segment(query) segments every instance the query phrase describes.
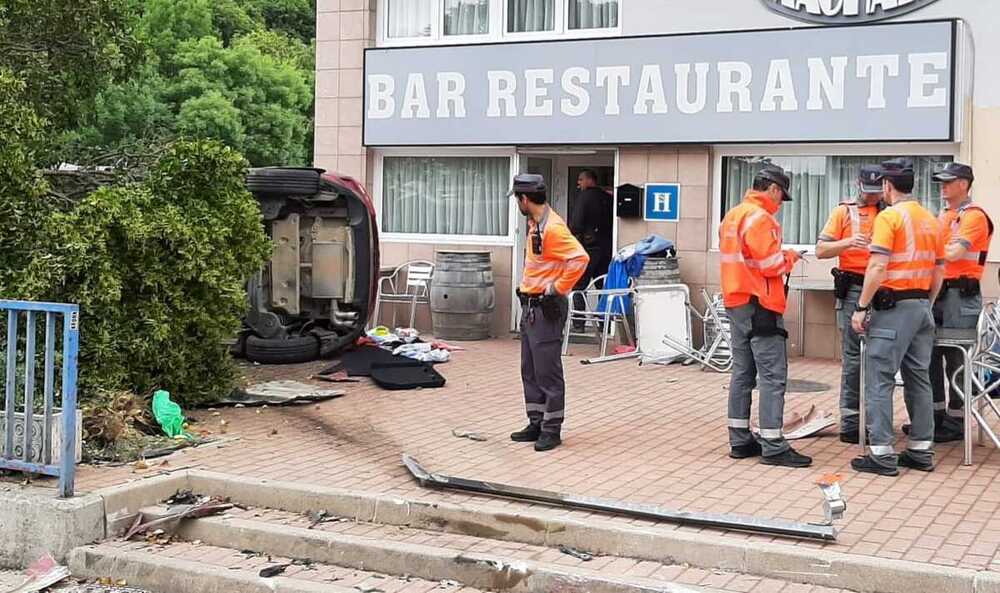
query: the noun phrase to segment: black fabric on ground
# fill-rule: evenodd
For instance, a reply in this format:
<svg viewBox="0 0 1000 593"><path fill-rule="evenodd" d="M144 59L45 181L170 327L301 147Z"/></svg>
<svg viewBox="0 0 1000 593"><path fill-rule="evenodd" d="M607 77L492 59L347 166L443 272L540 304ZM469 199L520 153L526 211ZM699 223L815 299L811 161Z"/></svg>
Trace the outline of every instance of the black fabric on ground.
<svg viewBox="0 0 1000 593"><path fill-rule="evenodd" d="M417 362L417 365L391 362L392 363L375 363L371 365L370 371L372 380L379 386L388 390L404 390L420 388L439 388L444 386L446 381L430 364Z"/></svg>
<svg viewBox="0 0 1000 593"><path fill-rule="evenodd" d="M346 370L347 374L352 377L363 376L371 376L371 366L376 363L407 363L413 366L425 364L403 356L395 356L391 352L376 346L365 345L355 349L344 352L341 357L339 362L326 369L322 370L317 374L326 375L333 374L342 370Z"/></svg>

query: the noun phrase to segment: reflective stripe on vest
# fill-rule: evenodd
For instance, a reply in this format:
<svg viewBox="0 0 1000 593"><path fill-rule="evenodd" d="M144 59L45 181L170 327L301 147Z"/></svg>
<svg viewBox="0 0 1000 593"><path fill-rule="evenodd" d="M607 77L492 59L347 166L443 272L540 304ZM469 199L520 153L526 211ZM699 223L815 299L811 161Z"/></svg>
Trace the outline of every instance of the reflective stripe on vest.
<svg viewBox="0 0 1000 593"><path fill-rule="evenodd" d="M904 247L902 251L893 252L889 256L886 279L889 283L895 281L896 285L888 287L897 290L917 289L928 290L932 279L937 259L937 252L927 248L926 241L928 237L921 236L922 242L918 250L916 227L908 205L912 202L905 202L892 207L893 211L899 214L902 225ZM932 243L938 240L938 234L930 238ZM938 227L935 220L935 232Z"/></svg>
<svg viewBox="0 0 1000 593"><path fill-rule="evenodd" d="M855 204L846 204L849 216L851 227L851 233L852 237L861 233L860 220L860 212L859 207Z"/></svg>
<svg viewBox="0 0 1000 593"><path fill-rule="evenodd" d="M969 277L981 280L988 254L989 244L992 238L994 230L993 222L987 213L976 203L969 201L958 208L950 225L950 242L954 242L960 227L962 215L969 210L977 210L982 212L987 222L987 239L984 245L968 245L968 251L956 261L946 263L945 270L945 279L952 279L962 277ZM949 216L949 210L943 210L940 218L942 222Z"/></svg>

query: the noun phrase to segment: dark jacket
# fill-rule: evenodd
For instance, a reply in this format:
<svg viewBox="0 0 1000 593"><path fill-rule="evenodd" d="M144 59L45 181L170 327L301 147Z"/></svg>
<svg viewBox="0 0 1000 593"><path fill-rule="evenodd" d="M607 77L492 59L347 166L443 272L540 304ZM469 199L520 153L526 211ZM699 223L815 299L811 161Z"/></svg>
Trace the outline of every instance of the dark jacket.
<svg viewBox="0 0 1000 593"><path fill-rule="evenodd" d="M612 240L613 208L612 197L602 190L596 187L581 191L576 198L573 211L570 216L569 225L571 231L585 248L610 248Z"/></svg>

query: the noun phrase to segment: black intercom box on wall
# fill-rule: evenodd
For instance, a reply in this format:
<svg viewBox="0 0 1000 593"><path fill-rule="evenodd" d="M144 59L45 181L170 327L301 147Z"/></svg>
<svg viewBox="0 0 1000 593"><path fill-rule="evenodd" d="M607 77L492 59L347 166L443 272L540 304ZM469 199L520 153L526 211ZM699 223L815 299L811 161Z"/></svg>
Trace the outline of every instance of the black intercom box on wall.
<svg viewBox="0 0 1000 593"><path fill-rule="evenodd" d="M642 188L631 184L624 184L616 187L617 213L618 218L641 218L643 214L642 211Z"/></svg>

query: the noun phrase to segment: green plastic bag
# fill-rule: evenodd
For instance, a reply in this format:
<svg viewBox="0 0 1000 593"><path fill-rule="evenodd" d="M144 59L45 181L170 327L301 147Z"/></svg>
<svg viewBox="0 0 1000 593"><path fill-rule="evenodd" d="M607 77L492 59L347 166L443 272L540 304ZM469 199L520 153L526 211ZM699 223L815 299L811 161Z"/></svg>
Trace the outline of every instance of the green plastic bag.
<svg viewBox="0 0 1000 593"><path fill-rule="evenodd" d="M162 428L167 436L172 438L185 435L183 428L185 421L180 406L171 400L169 392L163 390L159 390L154 393L152 405L153 413L155 418Z"/></svg>

